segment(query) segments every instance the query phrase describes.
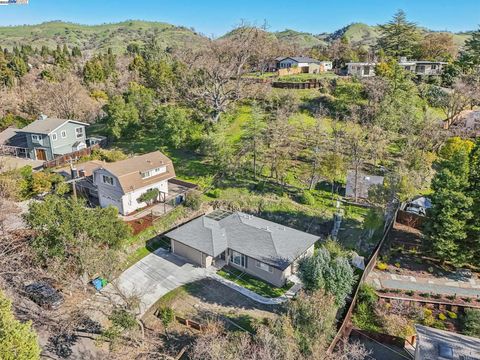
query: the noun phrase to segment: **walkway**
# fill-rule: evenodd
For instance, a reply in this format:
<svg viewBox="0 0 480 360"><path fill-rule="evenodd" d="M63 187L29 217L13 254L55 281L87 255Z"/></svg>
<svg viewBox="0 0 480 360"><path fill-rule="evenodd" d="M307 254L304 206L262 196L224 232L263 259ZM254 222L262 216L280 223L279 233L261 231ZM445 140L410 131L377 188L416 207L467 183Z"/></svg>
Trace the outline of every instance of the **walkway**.
<svg viewBox="0 0 480 360"><path fill-rule="evenodd" d="M412 276L398 275L386 272L381 272L376 270L371 272L368 278L369 282L374 284L375 287L379 288L398 289L407 291L408 290L421 292L450 295L455 295L473 297L480 297L480 280L470 279L466 281L455 280L445 277L428 277L430 278Z"/></svg>
<svg viewBox="0 0 480 360"><path fill-rule="evenodd" d="M298 291L302 288L303 285L298 278L294 275L289 278L290 281L294 282L294 284L284 295L274 298L268 298L258 294L237 284L232 281L225 278L215 273L208 276L232 289L253 300L259 303L267 305L277 305L281 304L294 297Z"/></svg>

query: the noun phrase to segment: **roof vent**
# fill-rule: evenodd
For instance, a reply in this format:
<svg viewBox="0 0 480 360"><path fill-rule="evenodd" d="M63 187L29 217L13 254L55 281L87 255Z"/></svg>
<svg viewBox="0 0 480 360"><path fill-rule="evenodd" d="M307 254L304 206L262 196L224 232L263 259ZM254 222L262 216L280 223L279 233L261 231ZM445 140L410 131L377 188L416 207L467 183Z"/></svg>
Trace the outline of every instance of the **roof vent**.
<svg viewBox="0 0 480 360"><path fill-rule="evenodd" d="M38 118L38 120L45 120L49 117L48 116L44 114L40 114Z"/></svg>

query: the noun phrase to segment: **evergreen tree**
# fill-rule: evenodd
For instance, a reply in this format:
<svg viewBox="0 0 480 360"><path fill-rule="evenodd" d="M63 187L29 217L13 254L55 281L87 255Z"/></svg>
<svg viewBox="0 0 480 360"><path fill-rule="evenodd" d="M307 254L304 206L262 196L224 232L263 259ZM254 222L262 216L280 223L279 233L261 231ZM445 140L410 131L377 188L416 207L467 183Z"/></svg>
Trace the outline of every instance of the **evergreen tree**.
<svg viewBox="0 0 480 360"><path fill-rule="evenodd" d="M468 235L472 245L471 249L475 251L474 255L477 261L480 262L480 191L480 140L477 140L476 145L470 155L470 164L469 185L468 194L473 200L472 212L473 216L468 227Z"/></svg>
<svg viewBox="0 0 480 360"><path fill-rule="evenodd" d="M465 55L467 56L462 57L463 61L468 63L473 66L480 65L480 28L471 34L471 36L465 43Z"/></svg>
<svg viewBox="0 0 480 360"><path fill-rule="evenodd" d="M11 302L0 292L0 359L31 360L40 359L41 348L38 343L37 336L33 329L32 330L31 322L23 323L15 319L12 310Z"/></svg>
<svg viewBox="0 0 480 360"><path fill-rule="evenodd" d="M402 56L411 57L415 52L418 46L419 36L417 27L415 23L407 21L405 12L403 10L399 10L394 16L392 20L386 24L378 26L380 27L381 36L378 43L380 48L384 51L387 56L398 57Z"/></svg>
<svg viewBox="0 0 480 360"><path fill-rule="evenodd" d="M457 140L450 140L440 154L446 156L438 164L439 169L432 182L432 210L426 226L426 234L433 251L440 260L445 261L449 260L456 265L460 265L470 260L473 255L470 247L467 227L473 216L471 209L474 200L467 194L469 175L469 153L471 149L465 140L465 146L461 146Z"/></svg>

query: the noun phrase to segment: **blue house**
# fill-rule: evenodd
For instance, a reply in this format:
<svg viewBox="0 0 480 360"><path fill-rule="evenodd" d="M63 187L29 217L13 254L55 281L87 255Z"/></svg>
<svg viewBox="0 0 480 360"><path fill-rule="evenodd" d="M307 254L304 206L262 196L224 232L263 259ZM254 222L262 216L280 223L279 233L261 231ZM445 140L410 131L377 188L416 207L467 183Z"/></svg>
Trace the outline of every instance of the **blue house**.
<svg viewBox="0 0 480 360"><path fill-rule="evenodd" d="M8 145L16 145L13 141L21 141L22 145L26 148L27 157L33 159L47 161L53 160L55 157L70 153L87 147L86 128L88 124L74 120L53 118L42 115L36 120L22 129L15 130L17 134L15 140L12 138Z"/></svg>

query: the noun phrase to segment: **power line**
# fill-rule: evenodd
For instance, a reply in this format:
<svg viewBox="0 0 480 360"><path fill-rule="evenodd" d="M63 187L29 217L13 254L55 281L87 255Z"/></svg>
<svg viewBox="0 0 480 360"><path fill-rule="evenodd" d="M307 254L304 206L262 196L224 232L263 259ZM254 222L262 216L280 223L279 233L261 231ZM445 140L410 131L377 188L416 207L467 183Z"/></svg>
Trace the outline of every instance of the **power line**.
<svg viewBox="0 0 480 360"><path fill-rule="evenodd" d="M355 331L361 335L369 339L382 346L390 351L395 353L400 356L406 359L411 360L411 358L404 355L384 344L378 341L363 333L362 333L355 329L352 329L352 331Z"/></svg>

